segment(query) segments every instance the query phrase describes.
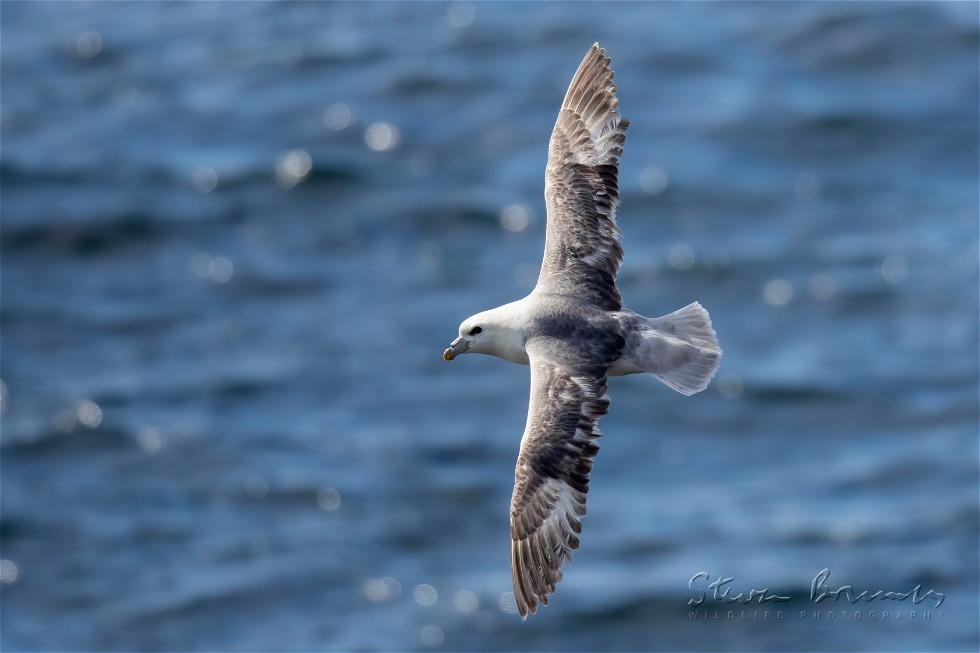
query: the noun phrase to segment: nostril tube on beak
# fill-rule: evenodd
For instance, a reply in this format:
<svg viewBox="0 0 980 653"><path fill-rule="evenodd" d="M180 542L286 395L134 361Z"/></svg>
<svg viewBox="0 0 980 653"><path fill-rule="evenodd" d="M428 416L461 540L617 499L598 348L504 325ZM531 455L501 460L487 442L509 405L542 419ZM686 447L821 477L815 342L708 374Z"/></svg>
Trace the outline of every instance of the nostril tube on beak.
<svg viewBox="0 0 980 653"><path fill-rule="evenodd" d="M448 348L444 350L443 357L444 361L451 361L459 355L467 351L470 344L461 337L458 337L452 342Z"/></svg>

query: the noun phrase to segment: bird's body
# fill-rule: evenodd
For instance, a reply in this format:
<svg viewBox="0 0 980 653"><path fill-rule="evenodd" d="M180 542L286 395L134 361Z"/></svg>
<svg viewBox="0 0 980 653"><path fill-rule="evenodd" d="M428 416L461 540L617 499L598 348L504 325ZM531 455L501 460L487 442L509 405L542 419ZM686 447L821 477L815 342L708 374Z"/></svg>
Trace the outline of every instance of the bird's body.
<svg viewBox="0 0 980 653"><path fill-rule="evenodd" d="M587 361L592 359L592 355L584 351L575 356L568 350L601 342L617 352L617 358L604 370L607 377L641 373L663 374L669 381L688 365L695 368L700 361L713 363L721 356L710 354L717 346L707 313L697 302L673 314L659 318L648 318L630 310L606 311L572 296L534 292L522 299L476 315L469 319L477 323L491 326L499 335L486 343L486 350L468 349L472 353L485 353L514 363L529 365L530 361L526 347L529 340L541 341L554 350L553 355L568 360L579 357ZM687 370L687 377L694 373L695 381L675 390L690 395L702 390L696 381L704 376L695 370ZM693 324L678 337L678 320L684 318Z"/></svg>
<svg viewBox="0 0 980 653"><path fill-rule="evenodd" d="M696 302L661 318L647 318L624 307L615 280L622 257L615 217L618 202L618 166L628 122L619 116L609 60L595 43L581 63L570 84L551 138L545 184L548 222L544 257L536 288L523 299L471 316L460 325L459 336L443 354L448 361L465 352L490 354L531 368L531 392L527 422L518 458L510 513L512 574L516 604L523 618L547 600L561 576L561 565L578 546L592 460L598 450L598 419L607 412L606 377L648 372L682 394L690 395L705 389L716 369L721 355L707 311Z"/></svg>

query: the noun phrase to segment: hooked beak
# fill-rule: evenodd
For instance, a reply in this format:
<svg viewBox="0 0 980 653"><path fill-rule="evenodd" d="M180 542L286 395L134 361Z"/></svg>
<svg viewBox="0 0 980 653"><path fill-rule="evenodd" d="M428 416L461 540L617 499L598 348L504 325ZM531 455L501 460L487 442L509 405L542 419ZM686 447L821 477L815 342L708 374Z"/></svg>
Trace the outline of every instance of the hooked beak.
<svg viewBox="0 0 980 653"><path fill-rule="evenodd" d="M469 342L458 336L443 353L443 357L445 361L451 361L459 355L466 352L469 348Z"/></svg>

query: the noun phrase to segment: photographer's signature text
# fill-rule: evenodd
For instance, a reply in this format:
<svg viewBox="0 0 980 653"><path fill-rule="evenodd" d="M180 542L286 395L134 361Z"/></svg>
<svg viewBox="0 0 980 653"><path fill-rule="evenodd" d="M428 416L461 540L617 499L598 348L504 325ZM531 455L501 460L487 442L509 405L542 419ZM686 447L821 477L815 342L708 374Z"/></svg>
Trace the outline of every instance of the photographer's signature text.
<svg viewBox="0 0 980 653"><path fill-rule="evenodd" d="M828 600L836 602L843 600L853 605L862 602L885 601L905 601L910 599L915 606L928 599L938 608L945 601L945 594L931 589L923 591L921 583L904 592L866 589L857 590L851 585L836 586L830 582L830 570L825 568L816 574L810 584L809 601L815 605ZM793 596L776 594L768 588L752 588L747 591L736 591L733 577L721 577L713 581L707 571L699 571L690 578L688 585L694 595L688 602L688 606L700 606L708 600L730 604L770 603L787 602L792 600Z"/></svg>

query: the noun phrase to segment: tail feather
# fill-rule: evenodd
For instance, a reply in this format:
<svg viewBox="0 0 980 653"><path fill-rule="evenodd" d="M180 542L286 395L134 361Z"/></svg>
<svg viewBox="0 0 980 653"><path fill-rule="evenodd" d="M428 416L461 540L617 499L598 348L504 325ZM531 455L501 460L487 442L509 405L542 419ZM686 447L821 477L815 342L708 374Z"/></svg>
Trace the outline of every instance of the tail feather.
<svg viewBox="0 0 980 653"><path fill-rule="evenodd" d="M661 345L656 368L650 371L667 386L686 396L695 394L705 389L716 372L722 354L708 313L697 301L668 315L648 320L650 325L664 341Z"/></svg>

